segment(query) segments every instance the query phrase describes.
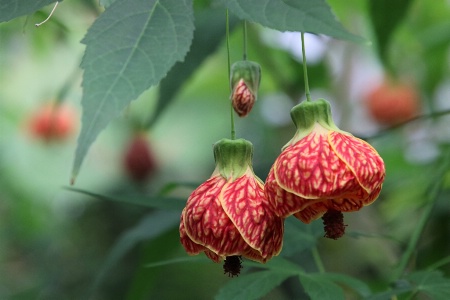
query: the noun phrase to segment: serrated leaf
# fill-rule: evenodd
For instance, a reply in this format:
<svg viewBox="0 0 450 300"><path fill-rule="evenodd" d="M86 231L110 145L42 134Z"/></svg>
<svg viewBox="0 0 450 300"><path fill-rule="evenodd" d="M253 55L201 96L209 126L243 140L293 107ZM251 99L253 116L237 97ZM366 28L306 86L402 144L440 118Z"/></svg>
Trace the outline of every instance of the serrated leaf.
<svg viewBox="0 0 450 300"><path fill-rule="evenodd" d="M162 209L167 210L172 210L181 211L184 207L187 199L173 198L175 197L154 196L154 197L146 195L138 194L121 194L115 193L114 195L110 195L93 192L77 188L66 187L67 190L79 193L93 197L102 200L118 202L129 204L146 206L146 207Z"/></svg>
<svg viewBox="0 0 450 300"><path fill-rule="evenodd" d="M340 283L349 287L355 291L361 296L363 297L367 297L371 295L371 291L367 284L360 280L350 276L344 274L332 273L326 272L328 273L320 274L321 277L332 281Z"/></svg>
<svg viewBox="0 0 450 300"><path fill-rule="evenodd" d="M299 274L300 281L306 293L310 296L311 300L344 300L344 294L342 289L337 285L330 280L320 274Z"/></svg>
<svg viewBox="0 0 450 300"><path fill-rule="evenodd" d="M6 22L13 19L21 16L30 14L38 10L51 3L56 2L56 0L0 0L0 22Z"/></svg>
<svg viewBox="0 0 450 300"><path fill-rule="evenodd" d="M313 1L309 0L220 0L232 13L236 14L239 18L255 22L267 27L281 31L290 31L307 32L327 35L338 39L342 39L357 42L363 42L364 39L349 32L337 21L328 4L323 0L317 0Z"/></svg>
<svg viewBox="0 0 450 300"><path fill-rule="evenodd" d="M159 93L157 105L151 123L155 122L163 110L170 104L174 97L185 82L203 62L206 59L215 51L225 36L224 23L225 25L225 11L221 8L212 8L205 10L201 10L195 17L195 31L190 51L187 55L185 61L177 63L170 71L166 77L161 82L159 88ZM229 25L231 30L237 23L237 18L229 18Z"/></svg>
<svg viewBox="0 0 450 300"><path fill-rule="evenodd" d="M446 300L450 299L450 279L443 277L442 273L438 271L419 271L411 274L406 278L410 280L416 285L416 289L425 293L429 295L432 299L437 300Z"/></svg>
<svg viewBox="0 0 450 300"><path fill-rule="evenodd" d="M289 257L297 255L302 251L313 248L316 244L319 237L323 236L323 225L319 222L315 222L307 225L301 222L294 218L288 218L285 222L285 228L283 248L281 254L282 256Z"/></svg>
<svg viewBox="0 0 450 300"><path fill-rule="evenodd" d="M382 300L391 299L395 296L398 296L404 294L413 290L413 286L411 285L409 281L405 280L402 279L395 282L393 287L386 291L380 292L378 293L365 298L363 299L370 300Z"/></svg>
<svg viewBox="0 0 450 300"><path fill-rule="evenodd" d="M94 23L83 40L86 45L86 49L81 66L84 70L82 108L83 106L82 126L75 155L72 174L72 181L76 176L80 168L82 161L90 146L99 134L111 120L119 116L125 107L147 89L160 81L177 61L182 61L187 52L192 40L194 27L193 22L192 0L115 0Z"/></svg>
<svg viewBox="0 0 450 300"><path fill-rule="evenodd" d="M292 275L290 273L269 271L262 271L254 273L242 275L227 282L219 291L219 292L215 298L217 300L227 300L231 299L236 300L247 300L258 299L265 295L280 284L289 277Z"/></svg>
<svg viewBox="0 0 450 300"><path fill-rule="evenodd" d="M98 273L91 289L91 294L95 292L98 288L111 268L129 251L138 243L142 241L151 239L163 233L177 225L180 217L179 213L173 212L166 212L162 211L149 215L141 220L136 226L126 232L120 237L112 248L105 261Z"/></svg>

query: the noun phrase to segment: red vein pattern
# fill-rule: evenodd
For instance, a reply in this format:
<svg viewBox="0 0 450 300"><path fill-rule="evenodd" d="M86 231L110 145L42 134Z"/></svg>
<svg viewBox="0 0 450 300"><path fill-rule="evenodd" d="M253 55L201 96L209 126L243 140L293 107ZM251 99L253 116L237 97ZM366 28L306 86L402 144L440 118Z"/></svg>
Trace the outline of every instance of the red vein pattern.
<svg viewBox="0 0 450 300"><path fill-rule="evenodd" d="M232 95L232 104L235 111L240 117L245 117L251 110L256 100L254 95L248 87L242 78L237 84L234 89Z"/></svg>
<svg viewBox="0 0 450 300"><path fill-rule="evenodd" d="M373 147L366 142L355 137L336 132L330 132L328 138L330 145L336 154L351 170L356 176L360 184L370 193L384 182L385 172L384 162Z"/></svg>
<svg viewBox="0 0 450 300"><path fill-rule="evenodd" d="M275 162L270 171L265 184L265 190L266 196L274 212L279 216L284 218L292 214L303 222L308 223L319 218L329 209L345 212L356 211L373 202L380 193L385 174L384 163L376 151L367 143L350 135L331 131L318 130L311 133L296 143L285 148Z"/></svg>
<svg viewBox="0 0 450 300"><path fill-rule="evenodd" d="M244 175L234 181L228 181L219 175L212 177L197 188L190 196L182 213L180 225L180 241L190 256L204 251L209 258L216 262L228 256L241 255L250 259L264 263L282 250L283 220L273 215L264 196L263 186L249 169Z"/></svg>
<svg viewBox="0 0 450 300"><path fill-rule="evenodd" d="M233 182L229 181L224 187L220 196L221 203L224 210L235 225L243 238L253 249L257 250L262 258L263 263L275 255L278 255L282 247L283 225L283 220L273 214L265 197L264 192L263 184L256 179L250 171Z"/></svg>

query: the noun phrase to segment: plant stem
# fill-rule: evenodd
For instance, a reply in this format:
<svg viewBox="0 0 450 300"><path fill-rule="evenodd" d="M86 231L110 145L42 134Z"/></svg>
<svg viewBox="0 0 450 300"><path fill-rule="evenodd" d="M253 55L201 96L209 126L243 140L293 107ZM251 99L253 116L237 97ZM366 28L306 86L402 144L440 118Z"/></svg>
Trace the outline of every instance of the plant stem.
<svg viewBox="0 0 450 300"><path fill-rule="evenodd" d="M321 258L316 245L311 249L313 257L313 258L315 262L316 266L320 273L325 273L325 270L324 265Z"/></svg>
<svg viewBox="0 0 450 300"><path fill-rule="evenodd" d="M303 70L304 72L305 90L306 98L307 101L311 101L311 97L310 95L308 79L307 70L306 60L305 49L304 34L305 33L301 32L302 51Z"/></svg>
<svg viewBox="0 0 450 300"><path fill-rule="evenodd" d="M437 118L450 114L450 109L439 111L424 114L416 116L404 121L384 129L383 129L377 133L371 136L365 137L359 137L365 140L369 140L379 138L393 130L400 128L410 123L423 119L433 118Z"/></svg>
<svg viewBox="0 0 450 300"><path fill-rule="evenodd" d="M230 91L232 92L231 82L231 68L230 55L229 34L229 12L227 8L226 11L226 37L227 55L228 75L228 80L227 80L230 87ZM230 110L231 130L231 139L234 140L236 135L235 132L234 115L234 111L231 100L230 103Z"/></svg>
<svg viewBox="0 0 450 300"><path fill-rule="evenodd" d="M450 157L447 155L441 165L441 170L436 174L440 174L435 178L438 178L430 188L431 189L427 192L428 198L428 202L417 224L405 251L400 260L399 265L394 272L393 279L395 281L401 279L406 270L412 256L417 247L418 242L421 235L429 219L435 205L439 193L441 189L443 178L444 173L448 168Z"/></svg>
<svg viewBox="0 0 450 300"><path fill-rule="evenodd" d="M247 60L247 24L246 20L244 20L243 25L243 59L244 61Z"/></svg>

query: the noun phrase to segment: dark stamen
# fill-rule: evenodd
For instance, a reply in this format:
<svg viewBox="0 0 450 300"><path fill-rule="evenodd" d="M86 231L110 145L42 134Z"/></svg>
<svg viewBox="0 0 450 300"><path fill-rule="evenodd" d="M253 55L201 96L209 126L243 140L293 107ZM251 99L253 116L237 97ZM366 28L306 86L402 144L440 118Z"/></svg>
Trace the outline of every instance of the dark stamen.
<svg viewBox="0 0 450 300"><path fill-rule="evenodd" d="M323 221L325 234L324 237L336 240L344 235L346 226L343 221L343 216L342 212L336 210L330 209L323 215L322 219Z"/></svg>
<svg viewBox="0 0 450 300"><path fill-rule="evenodd" d="M242 262L241 256L227 256L225 260L224 261L223 270L224 268L224 274L228 274L229 277L239 276L241 268L242 268L241 262Z"/></svg>

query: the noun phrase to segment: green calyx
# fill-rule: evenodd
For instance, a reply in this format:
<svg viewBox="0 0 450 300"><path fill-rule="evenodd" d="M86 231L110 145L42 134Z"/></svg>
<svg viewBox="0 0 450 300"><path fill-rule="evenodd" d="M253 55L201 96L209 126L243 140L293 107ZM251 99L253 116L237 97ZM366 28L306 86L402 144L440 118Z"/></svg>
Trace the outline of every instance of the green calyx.
<svg viewBox="0 0 450 300"><path fill-rule="evenodd" d="M234 63L231 67L231 72L230 79L231 89L234 90L234 88L241 79L243 79L245 83L255 97L256 98L260 83L261 77L261 68L259 64L255 62L245 60L243 61L239 61Z"/></svg>
<svg viewBox="0 0 450 300"><path fill-rule="evenodd" d="M291 109L291 117L297 129L295 136L293 138L285 147L290 144L296 143L298 141L309 134L314 128L315 124L320 124L324 128L330 130L342 132L335 124L332 117L331 108L330 104L327 100L323 99L319 99L314 101L304 101Z"/></svg>
<svg viewBox="0 0 450 300"><path fill-rule="evenodd" d="M253 146L250 142L244 139L238 139L234 140L226 139L222 139L214 144L214 155L216 166L222 177L226 178L227 180L231 178L234 180L240 177L245 173L248 168L252 166Z"/></svg>

